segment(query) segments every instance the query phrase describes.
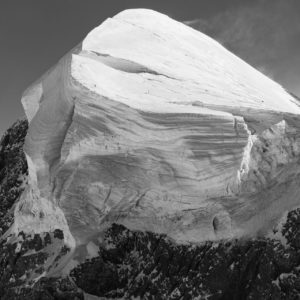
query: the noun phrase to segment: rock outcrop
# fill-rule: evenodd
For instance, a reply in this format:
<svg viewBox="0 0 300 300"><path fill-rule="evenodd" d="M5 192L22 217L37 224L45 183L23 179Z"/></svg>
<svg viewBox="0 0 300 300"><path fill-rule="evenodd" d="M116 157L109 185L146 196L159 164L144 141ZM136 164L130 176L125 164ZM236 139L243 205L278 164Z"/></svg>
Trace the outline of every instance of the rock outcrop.
<svg viewBox="0 0 300 300"><path fill-rule="evenodd" d="M81 299L88 294L109 298L180 299L296 299L299 288L299 210L286 213L299 206L300 164L300 103L280 86L235 56L209 37L163 15L149 10L127 10L106 21L92 32L24 93L22 101L29 123L24 149L26 162L22 150L27 123L16 124L3 139L0 151L0 192L2 220L0 287L1 299L39 299L46 292L46 299Z"/></svg>
<svg viewBox="0 0 300 300"><path fill-rule="evenodd" d="M0 236L5 233L12 224L13 216L13 209L15 202L19 199L20 195L25 189L27 182L27 165L23 149L24 142L28 127L28 122L24 119L23 121L19 121L12 125L12 127L7 130L1 139L0 144L0 221Z"/></svg>

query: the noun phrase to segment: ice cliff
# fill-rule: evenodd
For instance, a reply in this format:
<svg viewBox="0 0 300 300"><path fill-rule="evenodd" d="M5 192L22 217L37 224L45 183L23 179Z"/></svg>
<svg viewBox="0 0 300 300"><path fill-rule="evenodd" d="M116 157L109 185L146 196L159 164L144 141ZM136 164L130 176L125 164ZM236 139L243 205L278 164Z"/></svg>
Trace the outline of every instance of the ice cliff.
<svg viewBox="0 0 300 300"><path fill-rule="evenodd" d="M83 245L92 253L102 232L114 222L130 229L164 234L178 242L198 242L267 234L286 211L299 205L300 177L300 126L299 120L300 108L296 100L279 85L231 53L211 38L164 15L150 10L137 9L124 11L92 30L82 42L62 58L56 65L25 91L22 101L30 125L24 147L29 170L29 184L14 209L15 220L10 233L37 233L63 230L66 245L73 250Z"/></svg>

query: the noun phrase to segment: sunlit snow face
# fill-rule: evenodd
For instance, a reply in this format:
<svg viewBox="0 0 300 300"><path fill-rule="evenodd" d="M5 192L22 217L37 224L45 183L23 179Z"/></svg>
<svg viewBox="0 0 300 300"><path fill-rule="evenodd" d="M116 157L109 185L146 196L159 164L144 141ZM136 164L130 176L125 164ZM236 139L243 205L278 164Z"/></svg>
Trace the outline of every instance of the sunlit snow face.
<svg viewBox="0 0 300 300"><path fill-rule="evenodd" d="M40 222L43 229L62 226L74 240L73 244L86 244L108 225L114 222L121 223L133 229L165 233L179 241L197 242L250 234L269 229L282 212L295 204L298 184L297 151L299 144L297 119L299 108L283 88L245 63L208 37L162 15L149 10L130 10L122 13L93 30L78 48L67 55L37 83L27 90L23 98L23 103L31 121L25 147L30 165L31 186L23 198L24 203L31 203L36 212L32 218L29 210L18 210L19 225L29 229ZM48 213L44 216L56 215L60 218L44 218L47 222L38 217L46 206ZM30 201L30 192L38 198L35 204ZM288 193L283 196L283 190L289 186ZM297 179L290 183L291 175Z"/></svg>

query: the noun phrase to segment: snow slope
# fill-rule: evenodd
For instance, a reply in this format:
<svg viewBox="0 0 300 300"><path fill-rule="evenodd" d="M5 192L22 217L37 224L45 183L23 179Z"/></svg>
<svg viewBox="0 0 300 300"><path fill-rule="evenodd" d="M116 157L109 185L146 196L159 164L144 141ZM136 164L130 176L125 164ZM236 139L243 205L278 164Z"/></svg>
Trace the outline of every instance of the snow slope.
<svg viewBox="0 0 300 300"><path fill-rule="evenodd" d="M285 211L298 205L300 174L298 165L300 152L299 107L292 96L279 85L250 66L207 36L152 10L136 9L125 11L106 21L87 35L83 42L66 55L40 79L25 91L22 102L30 124L25 146L29 170L30 184L16 208L14 231L48 231L58 228L64 230L67 244L72 248L97 242L102 230L115 221L132 229L165 233L179 242L196 242L267 233Z"/></svg>

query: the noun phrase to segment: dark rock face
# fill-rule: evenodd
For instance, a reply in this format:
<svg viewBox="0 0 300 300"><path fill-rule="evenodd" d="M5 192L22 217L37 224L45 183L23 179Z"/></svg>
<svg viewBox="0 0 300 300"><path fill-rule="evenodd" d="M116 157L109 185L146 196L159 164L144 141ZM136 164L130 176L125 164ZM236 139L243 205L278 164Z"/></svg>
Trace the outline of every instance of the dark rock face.
<svg viewBox="0 0 300 300"><path fill-rule="evenodd" d="M21 233L11 241L6 238L0 239L0 299L25 299L30 300L47 299L84 299L83 292L109 299L130 299L134 298L147 299L239 299L300 299L300 208L290 212L285 223L278 233L286 243L271 239L236 240L217 243L208 242L200 245L178 245L165 236L147 232L135 232L115 224L106 231L104 239L99 248L99 255L79 265L71 271L69 277L59 278L43 277L43 273L48 271L51 266L47 266L48 253L46 249L55 247L59 250L53 262L54 266L69 250L63 244L64 234L59 230L32 236ZM27 129L27 121L22 121L13 125L2 138L0 146L0 225L3 234L13 221L12 208L22 192L27 171L26 161L22 149ZM34 281L30 279L31 274L41 275L40 279Z"/></svg>
<svg viewBox="0 0 300 300"><path fill-rule="evenodd" d="M43 277L32 287L21 286L18 290L11 289L0 299L7 300L25 300L23 299L32 300L72 300L70 299L79 300L84 300L83 294L68 278L49 278Z"/></svg>
<svg viewBox="0 0 300 300"><path fill-rule="evenodd" d="M0 144L0 235L2 235L10 226L12 219L12 212L10 210L15 202L19 197L23 189L22 185L27 173L27 165L24 153L23 152L23 146L28 127L28 122L25 120L19 121L12 125L12 127L8 129L2 138Z"/></svg>
<svg viewBox="0 0 300 300"><path fill-rule="evenodd" d="M289 245L285 247L278 241L269 239L240 241L233 241L225 243L206 243L200 246L188 245L176 245L165 236L151 233L133 232L119 225L114 225L106 233L104 244L99 248L99 256L92 259L72 270L71 275L76 284L88 293L103 297L129 299L136 296L145 299L300 299L300 245L294 244L296 236L293 232L299 232L300 210L295 210L289 214L287 222L283 230Z"/></svg>

